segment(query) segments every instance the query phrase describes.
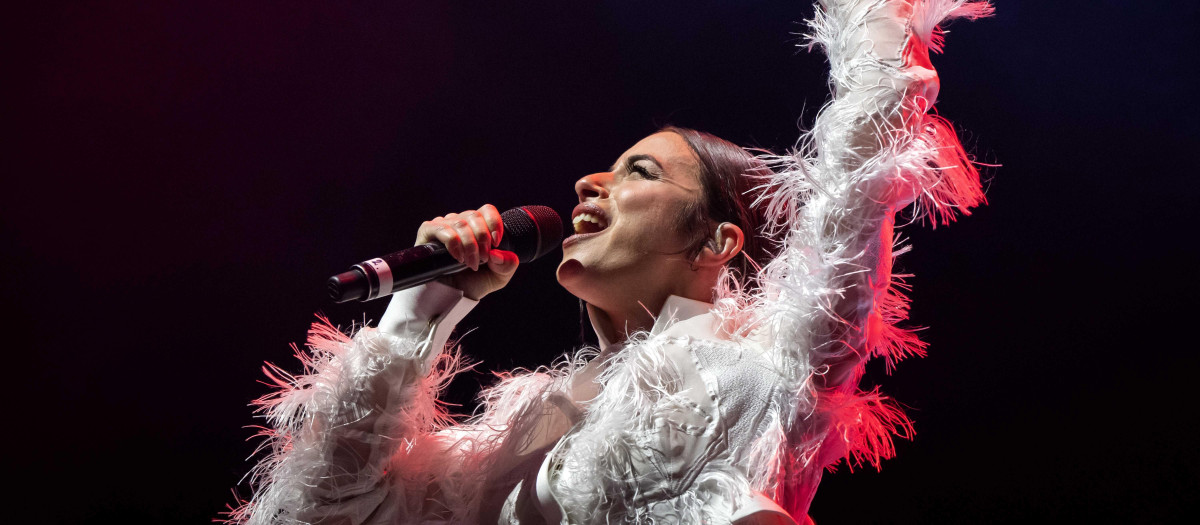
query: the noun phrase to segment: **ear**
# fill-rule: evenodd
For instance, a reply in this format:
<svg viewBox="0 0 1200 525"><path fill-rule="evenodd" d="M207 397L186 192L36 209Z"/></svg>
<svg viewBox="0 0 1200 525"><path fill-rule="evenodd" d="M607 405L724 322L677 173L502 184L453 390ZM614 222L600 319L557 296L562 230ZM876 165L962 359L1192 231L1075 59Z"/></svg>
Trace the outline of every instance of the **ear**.
<svg viewBox="0 0 1200 525"><path fill-rule="evenodd" d="M742 250L744 242L744 232L737 225L727 222L722 222L715 231L714 237L708 241L692 263L697 267L718 267L723 265L738 254Z"/></svg>

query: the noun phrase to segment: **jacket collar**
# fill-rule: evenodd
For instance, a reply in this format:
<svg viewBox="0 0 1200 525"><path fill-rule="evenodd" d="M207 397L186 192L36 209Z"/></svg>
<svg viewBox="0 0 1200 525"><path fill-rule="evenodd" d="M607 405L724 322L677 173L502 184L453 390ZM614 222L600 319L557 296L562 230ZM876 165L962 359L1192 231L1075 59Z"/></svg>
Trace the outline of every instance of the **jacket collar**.
<svg viewBox="0 0 1200 525"><path fill-rule="evenodd" d="M674 295L670 295L664 303L659 313L655 317L655 321L650 331L650 335L656 335L666 330L674 324L709 312L713 306L711 303L695 300ZM608 350L610 346L617 344L623 346L623 343L614 343L608 340L598 328L595 313L596 309L589 306L587 310L594 332L597 336L601 352Z"/></svg>

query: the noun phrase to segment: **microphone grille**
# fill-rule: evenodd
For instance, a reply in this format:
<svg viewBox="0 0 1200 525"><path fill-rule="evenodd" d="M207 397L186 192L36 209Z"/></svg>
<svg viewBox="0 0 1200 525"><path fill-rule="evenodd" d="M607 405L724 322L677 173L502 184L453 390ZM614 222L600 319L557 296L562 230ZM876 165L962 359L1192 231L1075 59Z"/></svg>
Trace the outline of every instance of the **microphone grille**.
<svg viewBox="0 0 1200 525"><path fill-rule="evenodd" d="M504 225L504 235L498 248L516 253L522 263L532 261L550 252L560 244L563 232L563 223L561 217L551 208L538 205L529 205L510 209L501 214Z"/></svg>

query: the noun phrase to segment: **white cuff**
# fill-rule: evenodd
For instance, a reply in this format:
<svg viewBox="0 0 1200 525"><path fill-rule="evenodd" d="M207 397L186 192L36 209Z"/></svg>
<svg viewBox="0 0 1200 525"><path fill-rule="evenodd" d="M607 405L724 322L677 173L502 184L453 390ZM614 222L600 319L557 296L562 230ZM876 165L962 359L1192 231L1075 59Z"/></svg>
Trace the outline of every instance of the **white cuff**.
<svg viewBox="0 0 1200 525"><path fill-rule="evenodd" d="M441 351L454 328L479 301L464 297L462 290L434 281L394 293L388 306L378 325L379 331L401 337L415 337L423 339L429 337L429 350L435 353Z"/></svg>

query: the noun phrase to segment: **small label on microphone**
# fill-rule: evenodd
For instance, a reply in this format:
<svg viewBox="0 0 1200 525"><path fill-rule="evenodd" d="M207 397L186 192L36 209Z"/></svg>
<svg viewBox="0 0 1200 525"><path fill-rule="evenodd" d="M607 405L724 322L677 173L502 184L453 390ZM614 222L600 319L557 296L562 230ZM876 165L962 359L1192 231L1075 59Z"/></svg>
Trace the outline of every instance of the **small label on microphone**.
<svg viewBox="0 0 1200 525"><path fill-rule="evenodd" d="M363 262L370 266L377 276L379 284L378 291L374 294L372 294L371 298L386 296L392 293L393 281L393 276L389 265L381 258L376 258Z"/></svg>

